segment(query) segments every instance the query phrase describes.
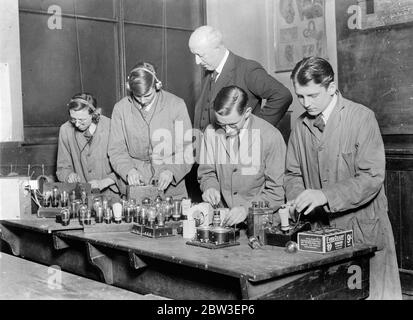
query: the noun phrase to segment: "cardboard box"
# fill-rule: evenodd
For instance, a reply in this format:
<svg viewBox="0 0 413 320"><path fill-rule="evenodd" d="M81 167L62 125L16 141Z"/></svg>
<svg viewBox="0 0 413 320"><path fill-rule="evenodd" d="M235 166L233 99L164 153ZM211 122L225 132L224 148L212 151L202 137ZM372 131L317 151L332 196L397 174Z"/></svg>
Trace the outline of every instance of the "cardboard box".
<svg viewBox="0 0 413 320"><path fill-rule="evenodd" d="M320 253L326 253L342 249L348 248L353 246L353 230L345 230L334 228L326 228L318 230L302 232L298 233L297 239L298 245L298 250L302 251L306 251Z"/></svg>

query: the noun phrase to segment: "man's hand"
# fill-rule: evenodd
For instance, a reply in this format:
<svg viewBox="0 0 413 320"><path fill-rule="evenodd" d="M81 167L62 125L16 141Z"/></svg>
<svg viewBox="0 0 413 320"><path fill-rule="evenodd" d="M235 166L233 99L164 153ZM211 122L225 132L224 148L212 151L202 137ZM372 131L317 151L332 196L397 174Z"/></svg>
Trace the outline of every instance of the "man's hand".
<svg viewBox="0 0 413 320"><path fill-rule="evenodd" d="M129 185L139 185L143 184L143 178L142 174L136 169L134 168L130 170L127 175L127 181Z"/></svg>
<svg viewBox="0 0 413 320"><path fill-rule="evenodd" d="M328 201L325 195L321 190L308 189L304 191L299 195L297 197L293 202L297 211L300 212L306 208L307 208L303 215L307 215L308 214L317 207L325 205Z"/></svg>
<svg viewBox="0 0 413 320"><path fill-rule="evenodd" d="M74 183L81 182L81 180L80 176L76 173L72 172L74 173L70 173L67 178L67 182L70 183Z"/></svg>
<svg viewBox="0 0 413 320"><path fill-rule="evenodd" d="M91 189L97 189L102 190L115 183L111 178L103 178L105 179L97 180L92 180L88 182L91 184Z"/></svg>
<svg viewBox="0 0 413 320"><path fill-rule="evenodd" d="M169 170L164 170L160 173L158 183L158 189L162 191L163 191L168 188L169 184L172 182L173 178L173 173Z"/></svg>
<svg viewBox="0 0 413 320"><path fill-rule="evenodd" d="M92 180L88 182L91 186L91 189L100 189L99 186L99 180Z"/></svg>
<svg viewBox="0 0 413 320"><path fill-rule="evenodd" d="M247 217L248 212L247 211L245 207L238 206L240 207L233 207L226 216L224 220L223 222L222 220L222 225L226 225L230 226L243 222Z"/></svg>
<svg viewBox="0 0 413 320"><path fill-rule="evenodd" d="M220 193L217 189L213 188L209 188L202 194L202 198L204 201L209 203L214 206L214 205L218 205L221 199L221 197Z"/></svg>

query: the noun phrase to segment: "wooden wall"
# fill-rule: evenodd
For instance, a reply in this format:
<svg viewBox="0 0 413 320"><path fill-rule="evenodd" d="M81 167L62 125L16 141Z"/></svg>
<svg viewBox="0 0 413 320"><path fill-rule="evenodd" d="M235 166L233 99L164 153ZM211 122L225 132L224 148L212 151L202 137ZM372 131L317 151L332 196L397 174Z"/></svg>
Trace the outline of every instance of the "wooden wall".
<svg viewBox="0 0 413 320"><path fill-rule="evenodd" d="M386 179L385 184L389 205L389 215L392 225L395 239L398 261L402 283L403 292L413 295L413 136L408 137L403 137L402 144L387 138L386 163ZM392 137L395 141L395 137Z"/></svg>

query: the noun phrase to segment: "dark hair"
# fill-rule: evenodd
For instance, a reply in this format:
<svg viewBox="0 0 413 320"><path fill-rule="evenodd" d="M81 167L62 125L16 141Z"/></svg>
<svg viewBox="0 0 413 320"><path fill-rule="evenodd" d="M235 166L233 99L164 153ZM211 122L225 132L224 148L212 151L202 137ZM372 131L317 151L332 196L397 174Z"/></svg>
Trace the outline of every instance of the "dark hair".
<svg viewBox="0 0 413 320"><path fill-rule="evenodd" d="M326 88L334 81L334 72L330 63L326 60L322 58L318 57L306 57L296 64L291 74L291 78L294 83L297 82L299 85L304 86L309 82L313 80L315 84L320 84Z"/></svg>
<svg viewBox="0 0 413 320"><path fill-rule="evenodd" d="M234 107L236 108L239 114L241 114L244 112L247 105L248 97L247 93L241 88L236 86L228 86L221 89L217 95L215 99L213 104L215 112L216 112L220 115L225 116L231 113Z"/></svg>
<svg viewBox="0 0 413 320"><path fill-rule="evenodd" d="M78 111L88 108L89 114L92 114L92 121L96 123L99 121L101 110L100 108L97 108L97 100L92 94L85 92L83 93L78 93L73 96L70 101L67 105L69 109L69 110Z"/></svg>
<svg viewBox="0 0 413 320"><path fill-rule="evenodd" d="M139 62L132 68L128 78L129 90L131 92L137 96L142 96L149 92L150 89L155 86L156 78L155 74L156 74L154 66L152 64L145 62ZM149 70L150 72L146 71Z"/></svg>

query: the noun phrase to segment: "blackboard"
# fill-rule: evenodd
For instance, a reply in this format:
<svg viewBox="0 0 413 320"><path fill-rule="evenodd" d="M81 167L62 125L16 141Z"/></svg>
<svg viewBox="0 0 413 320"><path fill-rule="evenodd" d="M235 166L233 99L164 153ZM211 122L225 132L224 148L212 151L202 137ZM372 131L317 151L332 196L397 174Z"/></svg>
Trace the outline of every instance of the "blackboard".
<svg viewBox="0 0 413 320"><path fill-rule="evenodd" d="M377 27L351 28L351 23L355 13L351 8L361 3L356 0L341 0L336 2L336 12L338 77L339 89L345 97L365 105L374 111L383 135L400 135L413 134L413 22L384 25ZM366 0L367 10L371 10L369 14L374 13L376 2L372 0Z"/></svg>

